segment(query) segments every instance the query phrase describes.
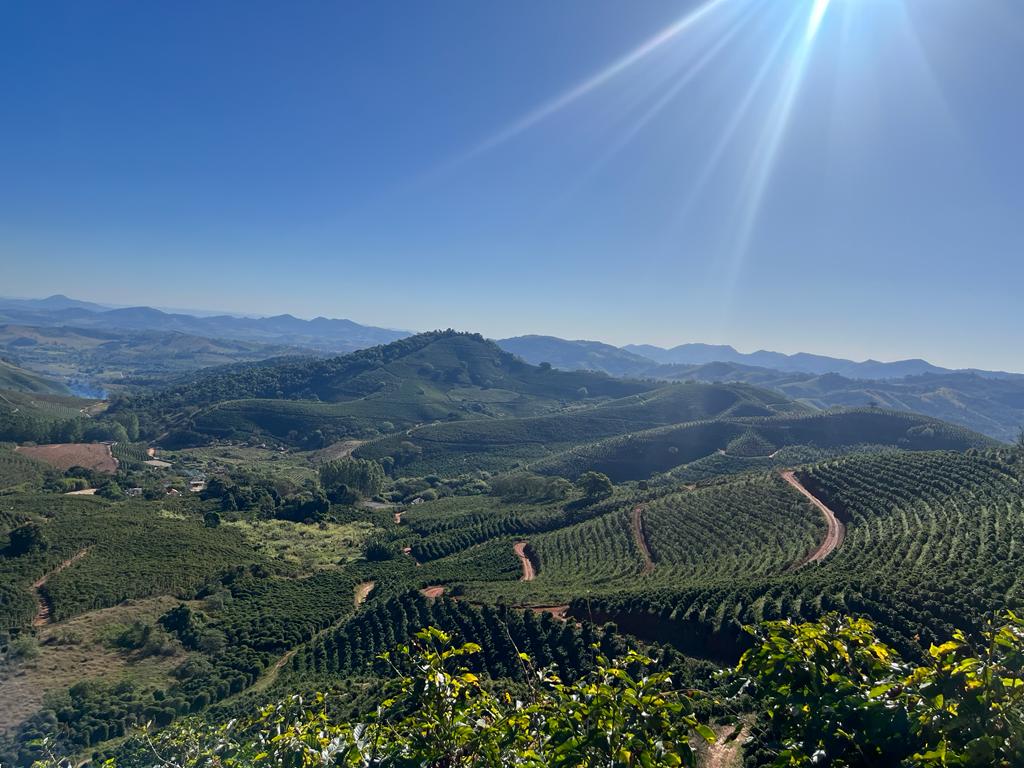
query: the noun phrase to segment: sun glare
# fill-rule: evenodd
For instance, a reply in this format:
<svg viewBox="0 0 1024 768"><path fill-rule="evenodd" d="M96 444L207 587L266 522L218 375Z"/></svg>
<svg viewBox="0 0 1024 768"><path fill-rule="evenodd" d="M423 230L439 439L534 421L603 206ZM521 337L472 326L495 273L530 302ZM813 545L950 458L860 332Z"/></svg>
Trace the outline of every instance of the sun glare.
<svg viewBox="0 0 1024 768"><path fill-rule="evenodd" d="M806 35L807 39L813 39L817 34L831 4L831 0L815 0L809 20Z"/></svg>

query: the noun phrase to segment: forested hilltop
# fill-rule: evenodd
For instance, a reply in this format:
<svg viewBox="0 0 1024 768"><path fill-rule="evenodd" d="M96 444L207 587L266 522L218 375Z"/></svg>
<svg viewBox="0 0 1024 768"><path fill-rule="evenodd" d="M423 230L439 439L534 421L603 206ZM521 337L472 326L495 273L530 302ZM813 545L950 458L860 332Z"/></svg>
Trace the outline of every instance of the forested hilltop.
<svg viewBox="0 0 1024 768"><path fill-rule="evenodd" d="M1022 576L1024 572L1024 446L1010 446L934 418L876 407L821 410L752 384L637 380L526 363L477 335L443 330L332 359L277 359L192 373L108 402L12 391L4 402L0 454L0 761L18 766L66 758L75 763L111 759L122 766L168 765L681 765L1018 765L1021 747Z"/></svg>

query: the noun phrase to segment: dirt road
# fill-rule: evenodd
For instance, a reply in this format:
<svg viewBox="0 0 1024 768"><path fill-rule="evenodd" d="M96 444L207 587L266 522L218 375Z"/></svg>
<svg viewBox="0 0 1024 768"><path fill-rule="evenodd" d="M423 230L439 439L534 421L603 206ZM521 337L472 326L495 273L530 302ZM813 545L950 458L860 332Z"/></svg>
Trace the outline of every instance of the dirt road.
<svg viewBox="0 0 1024 768"><path fill-rule="evenodd" d="M809 563L822 561L844 542L845 534L845 526L830 509L803 486L796 477L794 471L788 470L781 473L782 478L805 497L816 507L820 510L826 521L827 527L826 535L819 547L794 566L794 569L799 568Z"/></svg>
<svg viewBox="0 0 1024 768"><path fill-rule="evenodd" d="M642 555L644 562L641 575L647 575L654 571L654 564L646 539L643 526L643 516L644 508L639 505L633 508L631 516L632 524L632 531L635 542Z"/></svg>
<svg viewBox="0 0 1024 768"><path fill-rule="evenodd" d="M55 568L36 581L32 586L36 593L37 613L32 622L33 626L41 626L50 623L51 605L41 592L41 588L46 584L48 580L84 557L90 549L86 547L61 563Z"/></svg>
<svg viewBox="0 0 1024 768"><path fill-rule="evenodd" d="M528 542L522 541L514 544L514 551L522 563L523 574L520 581L530 581L535 579L535 571L534 566L530 559L525 552L525 548Z"/></svg>

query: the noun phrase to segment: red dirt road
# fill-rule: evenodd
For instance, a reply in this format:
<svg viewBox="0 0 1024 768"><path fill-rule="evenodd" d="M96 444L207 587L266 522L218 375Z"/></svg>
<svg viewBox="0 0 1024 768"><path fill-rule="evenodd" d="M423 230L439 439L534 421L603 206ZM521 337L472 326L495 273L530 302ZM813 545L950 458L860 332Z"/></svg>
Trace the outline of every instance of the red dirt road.
<svg viewBox="0 0 1024 768"><path fill-rule="evenodd" d="M119 464L112 454L110 445L99 443L68 443L66 444L52 444L32 446L19 446L15 450L32 458L49 464L63 471L75 466L79 466L101 472L116 473Z"/></svg>
<svg viewBox="0 0 1024 768"><path fill-rule="evenodd" d="M845 526L830 509L803 486L796 477L794 471L788 470L781 473L782 478L805 497L816 507L820 510L826 521L827 525L826 535L819 547L798 563L793 568L799 568L809 563L822 561L844 542L845 534Z"/></svg>
<svg viewBox="0 0 1024 768"><path fill-rule="evenodd" d="M530 581L535 579L535 571L534 566L530 559L525 552L525 548L528 542L522 541L514 544L514 551L522 563L523 574L520 581Z"/></svg>
<svg viewBox="0 0 1024 768"><path fill-rule="evenodd" d="M635 542L642 555L644 562L641 575L648 575L654 571L654 564L646 539L643 526L643 513L644 509L641 505L633 508L631 516L632 524L632 531Z"/></svg>
<svg viewBox="0 0 1024 768"><path fill-rule="evenodd" d="M89 552L89 547L81 550L71 557L62 562L55 568L36 581L32 586L36 593L36 599L38 607L36 615L32 621L33 626L40 626L48 624L50 621L51 608L49 603L43 596L40 590L46 583L51 578L66 569L85 556Z"/></svg>

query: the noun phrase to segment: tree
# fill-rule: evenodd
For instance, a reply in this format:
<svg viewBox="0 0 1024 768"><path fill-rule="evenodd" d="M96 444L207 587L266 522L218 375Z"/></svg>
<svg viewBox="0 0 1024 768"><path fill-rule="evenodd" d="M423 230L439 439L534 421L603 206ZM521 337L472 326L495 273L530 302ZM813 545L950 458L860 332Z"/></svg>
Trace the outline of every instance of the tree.
<svg viewBox="0 0 1024 768"><path fill-rule="evenodd" d="M217 528L221 523L221 519L219 514L215 511L207 511L204 516L204 525L208 528Z"/></svg>
<svg viewBox="0 0 1024 768"><path fill-rule="evenodd" d="M347 457L323 463L318 471L321 485L332 501L339 503L351 503L350 493L355 493L364 497L371 497L379 495L383 489L385 474L380 464L375 461Z"/></svg>
<svg viewBox="0 0 1024 768"><path fill-rule="evenodd" d="M395 558L397 554L397 548L395 544L379 536L375 536L367 540L364 546L364 557L370 561L382 561L391 560Z"/></svg>
<svg viewBox="0 0 1024 768"><path fill-rule="evenodd" d="M127 497L120 485L115 481L111 480L101 485L98 489L96 495L109 500L121 500Z"/></svg>
<svg viewBox="0 0 1024 768"><path fill-rule="evenodd" d="M45 550L48 545L42 527L36 523L27 523L11 531L9 535L9 551L15 555L20 555L35 551Z"/></svg>
<svg viewBox="0 0 1024 768"><path fill-rule="evenodd" d="M609 497L613 493L614 487L611 481L607 475L594 471L589 471L582 474L576 481L576 486L583 492L585 499L593 501Z"/></svg>
<svg viewBox="0 0 1024 768"><path fill-rule="evenodd" d="M125 430L128 440L135 441L139 439L139 417L133 412L120 412L111 417L114 421L118 422Z"/></svg>

